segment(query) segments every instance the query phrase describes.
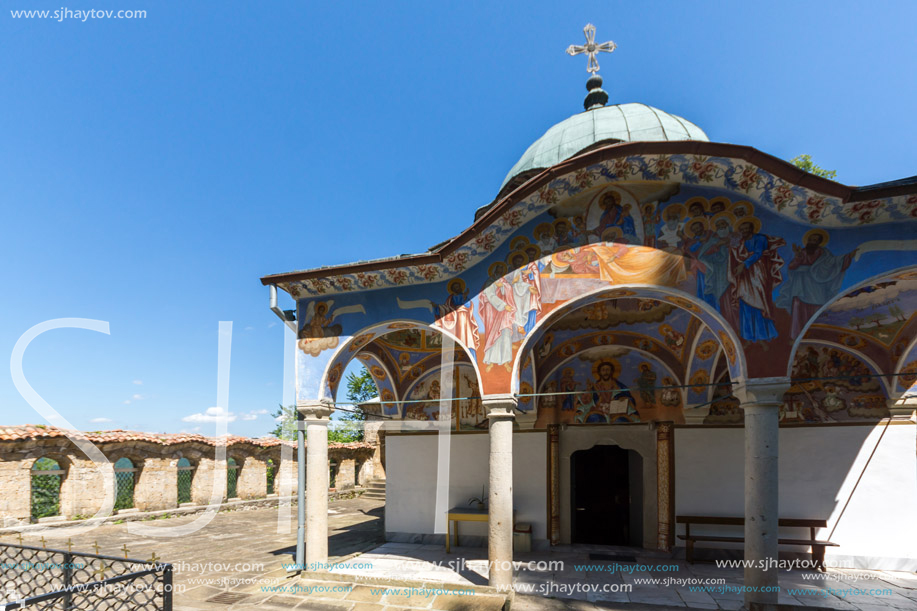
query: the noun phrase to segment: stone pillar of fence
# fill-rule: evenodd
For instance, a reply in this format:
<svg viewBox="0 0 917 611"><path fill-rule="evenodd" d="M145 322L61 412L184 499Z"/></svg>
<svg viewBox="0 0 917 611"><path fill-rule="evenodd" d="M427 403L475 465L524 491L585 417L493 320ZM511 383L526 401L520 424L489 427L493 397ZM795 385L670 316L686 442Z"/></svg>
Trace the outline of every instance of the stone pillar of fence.
<svg viewBox="0 0 917 611"><path fill-rule="evenodd" d="M177 458L165 456L146 456L141 464L136 464L140 469L135 480L134 499L134 507L141 511L150 511L176 508L178 504L177 499L178 492L177 481Z"/></svg>
<svg viewBox="0 0 917 611"><path fill-rule="evenodd" d="M192 483L192 503L199 505L209 505L215 482L215 474L216 466L212 454L209 456L202 456L192 463L196 466L193 476ZM226 488L225 479L225 467L223 473L223 479L217 499L221 500Z"/></svg>
<svg viewBox="0 0 917 611"><path fill-rule="evenodd" d="M243 465L238 483L238 497L241 499L248 499L263 498L267 496L266 475L266 457L246 456L241 464Z"/></svg>

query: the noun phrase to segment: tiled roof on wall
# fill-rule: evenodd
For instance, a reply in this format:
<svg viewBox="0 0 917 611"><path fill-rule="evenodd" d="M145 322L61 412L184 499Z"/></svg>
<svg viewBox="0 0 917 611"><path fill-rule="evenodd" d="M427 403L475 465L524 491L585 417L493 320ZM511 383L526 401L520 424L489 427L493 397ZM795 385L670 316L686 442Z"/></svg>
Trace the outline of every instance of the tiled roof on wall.
<svg viewBox="0 0 917 611"><path fill-rule="evenodd" d="M208 437L197 434L179 433L175 434L161 433L151 433L119 430L89 432L75 431L66 431L53 426L28 424L15 426L0 426L0 441L15 441L65 437L69 434L72 438L85 439L94 443L116 443L140 441L164 445L197 442L212 446L223 445L248 444L263 447L271 447L281 445L288 445L295 448L296 442L281 440L273 437L251 438L228 435L219 437ZM350 443L329 443L329 449L373 449L373 444L360 442Z"/></svg>

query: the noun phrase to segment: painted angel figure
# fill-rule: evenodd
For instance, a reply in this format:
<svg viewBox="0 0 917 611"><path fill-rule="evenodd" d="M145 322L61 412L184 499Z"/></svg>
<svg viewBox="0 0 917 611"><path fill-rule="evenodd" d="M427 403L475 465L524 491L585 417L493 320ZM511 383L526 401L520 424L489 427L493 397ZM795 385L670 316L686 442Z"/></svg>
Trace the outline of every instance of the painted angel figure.
<svg viewBox="0 0 917 611"><path fill-rule="evenodd" d="M298 334L299 339L298 346L303 352L312 356L318 356L322 351L337 348L339 341L339 337L344 333L341 324L333 324L336 318L341 315L351 313L365 313L365 309L360 304L342 307L331 310L335 300L326 301L312 301L307 306L302 326Z"/></svg>

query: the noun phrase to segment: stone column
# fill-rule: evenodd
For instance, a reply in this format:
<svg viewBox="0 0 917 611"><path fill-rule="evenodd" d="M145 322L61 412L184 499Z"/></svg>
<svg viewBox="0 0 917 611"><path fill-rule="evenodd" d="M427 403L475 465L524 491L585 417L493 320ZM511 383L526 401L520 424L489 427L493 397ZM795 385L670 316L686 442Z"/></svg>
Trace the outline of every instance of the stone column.
<svg viewBox="0 0 917 611"><path fill-rule="evenodd" d="M669 421L656 423L657 486L657 548L662 551L669 551L674 547L675 531L675 480L674 441L674 423Z"/></svg>
<svg viewBox="0 0 917 611"><path fill-rule="evenodd" d="M917 395L904 395L895 399L890 399L887 403L889 411L889 415L892 420L901 421L910 421L917 422Z"/></svg>
<svg viewBox="0 0 917 611"><path fill-rule="evenodd" d="M513 554L513 487L512 440L516 400L511 394L485 396L482 400L489 422L490 451L489 456L489 506L488 545L490 566L489 585L496 587L511 587L513 582L512 558Z"/></svg>
<svg viewBox="0 0 917 611"><path fill-rule="evenodd" d="M306 519L305 530L305 558L306 570L315 570L314 565L322 565L327 563L328 555L328 534L327 523L328 501L328 426L333 409L330 403L319 401L312 401L296 406L304 421L306 442L306 471L305 504Z"/></svg>
<svg viewBox="0 0 917 611"><path fill-rule="evenodd" d="M745 591L746 608L755 603L762 605L776 605L778 600L777 586L779 571L771 564L778 559L778 523L779 515L778 492L778 463L779 409L782 403L784 394L790 386L789 378L758 378L740 382L735 392L744 411L745 449L745 560L752 564L744 569L744 586L760 591ZM765 587L774 591L760 592Z"/></svg>

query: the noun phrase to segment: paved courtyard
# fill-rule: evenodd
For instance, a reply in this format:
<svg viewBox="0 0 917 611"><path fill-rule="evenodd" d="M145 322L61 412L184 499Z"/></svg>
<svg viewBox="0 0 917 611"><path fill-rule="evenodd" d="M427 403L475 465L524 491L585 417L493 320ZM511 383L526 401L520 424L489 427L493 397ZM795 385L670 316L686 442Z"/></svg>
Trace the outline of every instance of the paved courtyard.
<svg viewBox="0 0 917 611"><path fill-rule="evenodd" d="M744 598L742 568L719 568L711 563L686 564L683 560L672 560L668 555L644 550L579 545L557 547L548 552L515 554L515 590L517 595L513 610L592 608L582 603L596 603L603 608L633 608L633 604L660 605L666 607L731 610L742 608ZM830 569L827 573L797 570L781 570L779 603L793 605L862 611L891 611L895 609L917 609L917 574L904 572ZM405 579L458 586L479 586L487 583L487 549L454 547L452 554L446 554L443 546L399 543L385 543L377 548L340 563L334 569L335 573L368 577Z"/></svg>
<svg viewBox="0 0 917 611"><path fill-rule="evenodd" d="M486 549L458 547L447 555L442 546L383 542L383 506L380 501L358 498L331 502L329 513L329 549L332 562L337 561L329 574L291 577L282 565L292 563L295 540L295 510L290 513L290 532L277 534L278 508L262 508L219 513L201 531L177 538L139 537L128 532L128 524L106 524L85 535L71 536L74 551L85 551L123 557L125 547L130 558L147 559L152 555L175 566L176 611L221 611L258 608L351 611L396 611L404 609L449 609L453 611L498 610L504 598L487 586ZM741 569L669 560L668 556L642 550L561 546L546 553L517 554L514 611L616 609L661 611L674 608L739 609L743 602ZM917 575L902 572L833 570L825 574L791 571L780 574L780 603L857 611L891 611L895 609L917 609ZM197 516L142 522L157 527L184 525ZM48 548L67 548L67 536L47 540ZM41 546L40 534L23 535L23 544ZM0 536L2 542L17 543L18 537L8 534Z"/></svg>

